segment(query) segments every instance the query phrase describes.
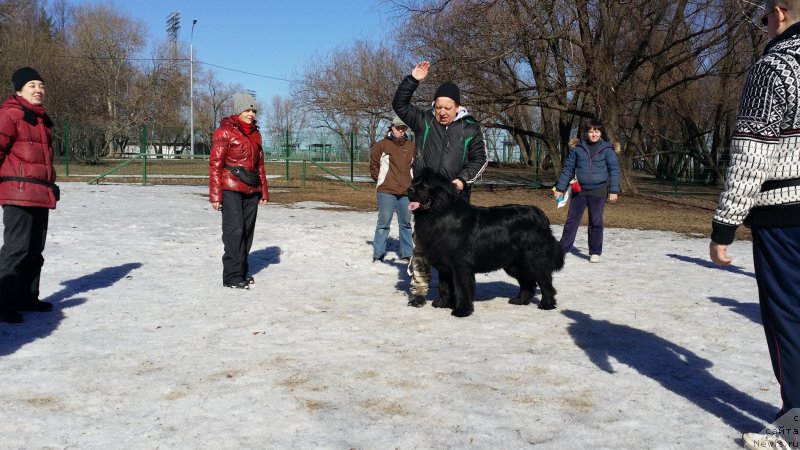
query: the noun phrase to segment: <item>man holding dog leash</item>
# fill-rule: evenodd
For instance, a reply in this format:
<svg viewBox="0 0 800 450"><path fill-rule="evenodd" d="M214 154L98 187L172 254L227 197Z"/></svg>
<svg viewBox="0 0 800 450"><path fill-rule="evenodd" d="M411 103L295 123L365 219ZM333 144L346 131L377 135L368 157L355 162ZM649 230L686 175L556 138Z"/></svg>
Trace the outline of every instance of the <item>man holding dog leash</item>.
<svg viewBox="0 0 800 450"><path fill-rule="evenodd" d="M450 179L462 196L469 202L471 186L484 170L488 161L487 154L480 125L461 104L460 91L457 85L449 81L441 84L436 91L432 108L424 110L419 109L411 104L411 99L420 82L427 77L430 67L428 60L417 64L411 74L400 83L393 100L393 108L398 117L413 130L416 137L417 154L412 167L414 174L419 173L422 168L428 167ZM412 278L411 282L409 306L420 307L425 306L430 277L430 267L422 249L416 241L410 265ZM413 201L408 207L413 210L420 205Z"/></svg>
<svg viewBox="0 0 800 450"><path fill-rule="evenodd" d="M249 275L248 256L252 245L258 204L265 205L269 198L262 145L262 139L255 118L257 109L254 98L246 93L236 93L233 97L234 115L222 119L220 127L213 133L213 144L210 157L209 188L209 199L213 208L222 211L222 240L224 245L223 266L223 286L238 289L248 289L255 279Z"/></svg>

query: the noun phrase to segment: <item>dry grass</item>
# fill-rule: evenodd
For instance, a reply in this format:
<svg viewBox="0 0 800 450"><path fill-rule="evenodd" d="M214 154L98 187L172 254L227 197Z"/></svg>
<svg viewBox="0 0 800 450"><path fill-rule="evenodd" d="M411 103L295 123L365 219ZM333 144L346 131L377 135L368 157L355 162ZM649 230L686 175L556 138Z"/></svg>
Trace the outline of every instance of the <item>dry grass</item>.
<svg viewBox="0 0 800 450"><path fill-rule="evenodd" d="M717 201L711 196L684 195L680 196L654 192L635 195L621 194L618 203L606 205L605 224L609 227L671 231L694 237L709 237L711 230L711 221ZM285 204L303 201L321 201L364 211L377 211L375 195L372 185L359 184L360 190L355 190L343 184L329 181L307 181L305 188L300 188L300 183L282 180L273 180L270 186L270 201ZM489 206L505 204L521 204L538 206L547 214L553 224L563 225L567 214L566 208L557 209L550 190L518 187L494 187L478 186L473 190L472 203L478 206ZM737 234L737 239L750 239L750 231L742 227Z"/></svg>
<svg viewBox="0 0 800 450"><path fill-rule="evenodd" d="M695 237L708 237L711 231L711 220L720 188L683 184L676 187L671 181L658 181L642 175L635 180L641 194L635 195L620 194L620 202L606 206L605 222L608 227L672 231ZM267 162L268 174L281 176L270 180L270 202L288 204L304 201L320 201L364 211L376 211L375 189L371 183L356 182L357 190L341 182L333 180L322 170L309 164L305 167L306 181L302 181L303 172L302 163L292 162L288 169L290 179L286 179L287 165L283 162ZM489 167L483 176L485 181L508 184L485 184L474 187L472 198L473 204L480 206L507 204L535 205L544 210L554 224L563 224L566 219L566 208L557 209L550 190L546 188L520 187L519 183L531 186L537 175L533 169L519 166ZM207 184L207 160L182 161L150 161L147 167L148 183L167 184ZM91 166L70 164L70 177L65 177L65 166L57 166L59 180L88 181L88 175L97 175L119 163L119 161L102 161L99 165ZM142 165L138 162L127 166L114 175L127 175L131 178L112 178L114 182L141 182ZM350 163L327 163L326 168L349 181ZM355 163L354 176L367 177L368 167L363 163ZM538 175L543 184L552 184L556 175L544 172ZM750 239L750 231L742 227L737 234L737 239Z"/></svg>

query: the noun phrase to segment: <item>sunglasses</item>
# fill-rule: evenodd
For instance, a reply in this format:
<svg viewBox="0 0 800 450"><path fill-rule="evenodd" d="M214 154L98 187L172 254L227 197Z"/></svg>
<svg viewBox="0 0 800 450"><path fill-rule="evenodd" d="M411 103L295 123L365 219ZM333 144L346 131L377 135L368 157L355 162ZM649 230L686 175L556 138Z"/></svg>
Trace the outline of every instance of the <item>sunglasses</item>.
<svg viewBox="0 0 800 450"><path fill-rule="evenodd" d="M783 11L787 11L787 9L782 7L778 7L776 6L769 12L762 16L761 21L762 26L766 27L768 24L768 20L769 16L777 10L779 9Z"/></svg>

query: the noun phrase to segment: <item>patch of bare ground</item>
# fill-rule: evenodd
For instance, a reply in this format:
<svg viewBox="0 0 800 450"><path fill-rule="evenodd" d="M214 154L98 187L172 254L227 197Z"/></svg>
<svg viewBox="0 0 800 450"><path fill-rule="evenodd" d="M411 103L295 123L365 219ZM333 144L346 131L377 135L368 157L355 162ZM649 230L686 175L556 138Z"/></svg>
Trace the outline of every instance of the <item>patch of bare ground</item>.
<svg viewBox="0 0 800 450"><path fill-rule="evenodd" d="M635 195L620 194L617 204L608 203L605 212L605 223L606 227L670 231L694 237L709 237L711 232L711 221L716 205L716 197L712 194L672 194L665 190L642 189L642 193ZM288 204L305 201L319 201L338 205L355 210L366 211L377 211L374 186L360 182L358 191L344 184L330 181L319 181L307 182L304 189L298 183L275 180L270 184L270 202ZM536 205L545 212L553 224L563 225L567 216L567 208L558 209L549 189L541 188L487 185L477 185L473 190L471 200L475 206L492 206L506 204ZM750 240L750 231L740 226L736 239ZM584 213L584 226L587 219Z"/></svg>
<svg viewBox="0 0 800 450"><path fill-rule="evenodd" d="M634 183L639 191L636 195L621 193L617 204L607 204L605 212L605 223L607 227L671 231L694 237L709 237L711 230L711 220L721 188L717 186L707 186L701 183L677 183L673 180L657 180L648 175L636 173L634 177ZM553 224L563 225L567 215L567 208L557 209L549 187L554 183L555 175L551 169L538 174L531 168L513 164L498 165L493 164L483 173L483 181L473 187L472 204L479 206L492 206L506 204L537 205L547 214ZM342 182L320 176L311 176L304 182L299 179L270 178L270 202L284 204L292 204L305 201L323 202L347 209L363 211L377 211L374 184L362 181L370 178L363 171L367 168L362 164L356 172L355 189ZM163 178L147 180L158 184L206 184L208 179L167 178ZM737 239L750 240L750 231L741 226L737 234ZM117 179L113 182L138 183L141 179ZM537 178L545 187L535 188Z"/></svg>

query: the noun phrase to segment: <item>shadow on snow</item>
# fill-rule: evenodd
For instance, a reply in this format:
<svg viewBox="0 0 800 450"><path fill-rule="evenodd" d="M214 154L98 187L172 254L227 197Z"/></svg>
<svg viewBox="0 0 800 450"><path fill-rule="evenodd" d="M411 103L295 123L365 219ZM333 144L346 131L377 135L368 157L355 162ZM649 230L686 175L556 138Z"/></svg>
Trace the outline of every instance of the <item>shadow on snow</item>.
<svg viewBox="0 0 800 450"><path fill-rule="evenodd" d="M612 358L657 382L666 389L684 398L717 417L733 428L741 432L763 429L765 425L742 412L748 413L755 417L773 417L777 408L740 391L712 375L709 370L713 365L711 361L701 358L688 350L654 334L603 320L595 320L589 315L576 311L566 310L561 313L575 321L567 327L576 345L581 348L596 366L607 373L614 373L611 363Z"/></svg>
<svg viewBox="0 0 800 450"><path fill-rule="evenodd" d="M724 271L736 274L744 275L755 278L755 273L744 271L741 267L732 265L724 266L717 265L708 260L685 256L686 255L668 254L666 256L685 262L693 263L702 267Z"/></svg>
<svg viewBox="0 0 800 450"><path fill-rule="evenodd" d="M758 303L745 303L732 299L720 297L712 297L714 296L708 298L713 302L728 308L731 311L741 315L755 323L762 325L760 306Z"/></svg>
<svg viewBox="0 0 800 450"><path fill-rule="evenodd" d="M93 273L70 280L61 283L62 289L42 300L52 302L54 306L53 311L46 313L25 313L26 323L10 325L2 334L0 341L0 356L10 355L26 344L45 337L51 334L65 317L62 310L83 304L87 299L74 296L90 291L109 287L128 276L129 272L142 266L142 263L129 263L118 266L105 268Z"/></svg>
<svg viewBox="0 0 800 450"><path fill-rule="evenodd" d="M271 265L280 263L280 257L281 251L280 247L274 246L254 251L251 251L248 257L248 264L250 275L254 275Z"/></svg>

